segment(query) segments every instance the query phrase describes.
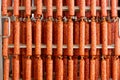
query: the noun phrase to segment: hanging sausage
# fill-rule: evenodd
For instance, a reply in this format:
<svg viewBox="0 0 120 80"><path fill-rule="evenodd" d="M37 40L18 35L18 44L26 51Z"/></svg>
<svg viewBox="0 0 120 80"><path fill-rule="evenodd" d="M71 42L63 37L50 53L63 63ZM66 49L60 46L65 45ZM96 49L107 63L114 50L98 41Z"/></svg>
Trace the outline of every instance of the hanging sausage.
<svg viewBox="0 0 120 80"><path fill-rule="evenodd" d="M119 43L120 45L119 31L118 33L119 30L118 23L119 25L118 21L114 21L115 33L115 52L112 66L113 70L112 68L113 72L112 70L113 73L112 76L113 76L113 80L117 80L119 78L118 74L119 72L117 71L119 71L118 67L119 61L118 56L120 55L119 51L120 53L120 48L119 50L120 46ZM111 15L114 20L117 19L117 0L111 0Z"/></svg>
<svg viewBox="0 0 120 80"><path fill-rule="evenodd" d="M85 23L84 19L85 15L85 0L81 0L79 3L80 10L79 15L80 15L79 20L80 18L80 24L79 22L80 28L79 27L80 32L80 36L79 47L79 54L77 54L81 57L80 62L80 73L79 71L80 75L80 79L83 80L84 80L85 75L84 77L84 72L85 68L84 70L85 64L84 58L85 52L85 48L84 50L85 44Z"/></svg>
<svg viewBox="0 0 120 80"><path fill-rule="evenodd" d="M101 3L101 13L102 19L103 19L101 24L102 28L102 54L103 58L102 56L101 67L101 71L102 69L101 74L102 78L101 76L102 80L106 80L107 79L106 74L107 76L106 69L106 61L105 57L108 55L107 44L107 24L106 20L107 12L107 5L106 0L102 0ZM104 71L103 69L104 67Z"/></svg>

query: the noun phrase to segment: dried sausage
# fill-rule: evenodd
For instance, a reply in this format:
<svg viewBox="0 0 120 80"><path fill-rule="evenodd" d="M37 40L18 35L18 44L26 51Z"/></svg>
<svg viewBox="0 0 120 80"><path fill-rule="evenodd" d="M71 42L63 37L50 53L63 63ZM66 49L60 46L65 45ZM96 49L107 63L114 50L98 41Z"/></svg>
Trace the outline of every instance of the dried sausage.
<svg viewBox="0 0 120 80"><path fill-rule="evenodd" d="M31 68L32 70L31 65L31 59L26 59L25 62L25 75L24 73L25 77L25 80L31 80Z"/></svg>
<svg viewBox="0 0 120 80"><path fill-rule="evenodd" d="M19 55L20 53L20 46L19 48L20 44L20 22L19 21L15 21L14 26L14 53L15 55Z"/></svg>
<svg viewBox="0 0 120 80"><path fill-rule="evenodd" d="M26 11L25 9L26 15L26 16L30 16L31 14L31 0L25 0L25 5Z"/></svg>
<svg viewBox="0 0 120 80"><path fill-rule="evenodd" d="M57 33L58 33L56 37L57 37L57 56L62 55L63 55L62 51L63 52L62 48L63 46L63 22L62 21L58 21L57 24Z"/></svg>
<svg viewBox="0 0 120 80"><path fill-rule="evenodd" d="M9 80L9 72L10 68L9 70L10 64L10 60L8 59L4 59L4 68L3 72L4 70L3 75L4 80Z"/></svg>
<svg viewBox="0 0 120 80"><path fill-rule="evenodd" d="M85 78L83 77L85 77L84 73L85 67L85 63L84 59L81 59L80 62L80 80L84 80Z"/></svg>
<svg viewBox="0 0 120 80"><path fill-rule="evenodd" d="M47 60L46 58L46 80L52 80L53 79L52 75L53 77L53 61L52 60L48 58Z"/></svg>
<svg viewBox="0 0 120 80"><path fill-rule="evenodd" d="M4 38L3 41L3 54L1 55L5 56L8 56L8 38ZM4 31L3 35L6 36L8 35L8 21L6 19L4 22Z"/></svg>
<svg viewBox="0 0 120 80"><path fill-rule="evenodd" d="M95 80L95 60L91 59L90 62L90 80Z"/></svg>
<svg viewBox="0 0 120 80"><path fill-rule="evenodd" d="M73 60L71 59L69 60L68 61L68 79L66 80L73 80Z"/></svg>
<svg viewBox="0 0 120 80"><path fill-rule="evenodd" d="M19 77L20 73L20 70L19 72L20 67L19 63L19 59L13 58L12 63L12 75L13 73L12 79L15 80L19 80L20 76Z"/></svg>
<svg viewBox="0 0 120 80"><path fill-rule="evenodd" d="M73 54L73 24L72 20L69 20L68 23L68 28L67 26L68 34L67 32L68 36L67 42L69 43L67 43L68 49L67 57L68 56L72 56Z"/></svg>
<svg viewBox="0 0 120 80"><path fill-rule="evenodd" d="M46 55L52 55L52 21L47 21L47 51Z"/></svg>
<svg viewBox="0 0 120 80"><path fill-rule="evenodd" d="M41 47L41 22L42 21L38 20L37 19L36 24L35 30L36 28L35 32L36 30L35 41L35 55L41 55L41 49L40 51Z"/></svg>
<svg viewBox="0 0 120 80"><path fill-rule="evenodd" d="M101 79L103 80L107 80L107 76L106 78L107 75L106 70L106 60L103 59L101 62Z"/></svg>
<svg viewBox="0 0 120 80"><path fill-rule="evenodd" d="M85 23L86 22L82 21L80 23L80 29L79 27L80 33L80 38L79 51L79 55L84 55L84 51L85 41Z"/></svg>
<svg viewBox="0 0 120 80"><path fill-rule="evenodd" d="M7 1L9 0L2 0L2 14L3 16L7 15Z"/></svg>
<svg viewBox="0 0 120 80"><path fill-rule="evenodd" d="M37 3L36 7L37 11L37 15L42 15L42 0L36 0L36 5Z"/></svg>
<svg viewBox="0 0 120 80"><path fill-rule="evenodd" d="M56 2L56 6L57 10L56 14L58 17L62 17L62 7L63 3L62 5L62 0L57 0Z"/></svg>
<svg viewBox="0 0 120 80"><path fill-rule="evenodd" d="M19 14L19 0L14 0L14 13L13 11L14 15L14 16L18 16Z"/></svg>
<svg viewBox="0 0 120 80"><path fill-rule="evenodd" d="M26 54L27 56L31 56L32 54L32 30L31 21L29 19L26 23L26 47L27 45L26 51L27 49Z"/></svg>

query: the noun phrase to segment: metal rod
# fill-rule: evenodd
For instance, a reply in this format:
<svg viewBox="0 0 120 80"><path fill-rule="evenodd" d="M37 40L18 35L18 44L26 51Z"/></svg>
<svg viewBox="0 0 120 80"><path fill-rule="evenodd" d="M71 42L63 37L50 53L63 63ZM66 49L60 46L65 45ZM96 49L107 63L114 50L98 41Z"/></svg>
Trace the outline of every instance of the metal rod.
<svg viewBox="0 0 120 80"><path fill-rule="evenodd" d="M63 11L67 11L68 9L68 7L67 6L63 6ZM74 8L76 12L76 10L79 11L80 10L79 6L75 6ZM24 6L20 6L19 9L20 10L25 10L25 7ZM97 5L96 10L101 10L101 8L102 7L98 6ZM32 6L32 11L36 10L36 7L34 6ZM85 9L87 10L90 10L90 7L88 6L87 5ZM11 10L9 11L13 10L13 7L8 7L8 10ZM53 11L56 11L56 6L53 6ZM44 5L43 8L42 8L44 12L46 9L46 7ZM111 10L111 7L107 7L107 10ZM117 10L120 10L120 7L118 7Z"/></svg>
<svg viewBox="0 0 120 80"><path fill-rule="evenodd" d="M114 49L114 44L110 45L108 45L108 49ZM87 45L85 45L86 50L87 49L90 49L91 47L91 45L89 44ZM26 48L26 45L24 44L20 44L20 48ZM102 48L102 44L98 45L97 46L97 47L95 48L100 49ZM76 49L80 47L78 45L74 45L73 48ZM14 48L14 46L15 45L11 44L10 43L9 48ZM45 46L43 43L41 48L46 48L46 44ZM52 48L57 48L57 45L52 45ZM68 47L67 46L67 45L63 45L63 49ZM32 48L35 48L35 45L33 43Z"/></svg>
<svg viewBox="0 0 120 80"><path fill-rule="evenodd" d="M3 64L2 51L2 37L0 37L0 80L3 80ZM2 35L2 19L0 18L0 35ZM0 17L3 17L2 16L1 8L2 0L0 0Z"/></svg>

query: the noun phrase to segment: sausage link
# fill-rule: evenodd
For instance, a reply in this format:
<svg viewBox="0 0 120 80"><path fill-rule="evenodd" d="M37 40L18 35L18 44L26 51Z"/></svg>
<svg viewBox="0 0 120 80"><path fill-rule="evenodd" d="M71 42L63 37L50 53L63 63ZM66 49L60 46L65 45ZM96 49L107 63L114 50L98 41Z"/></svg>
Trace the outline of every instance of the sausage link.
<svg viewBox="0 0 120 80"><path fill-rule="evenodd" d="M37 15L42 15L42 0L36 0L35 3L36 1L36 5Z"/></svg>
<svg viewBox="0 0 120 80"><path fill-rule="evenodd" d="M2 0L2 14L3 16L7 15L7 1L9 0Z"/></svg>
<svg viewBox="0 0 120 80"><path fill-rule="evenodd" d="M91 59L90 62L90 80L95 80L95 60Z"/></svg>
<svg viewBox="0 0 120 80"><path fill-rule="evenodd" d="M68 29L67 27L68 31L68 37L67 41L68 43L67 42L68 50L67 56L72 56L73 54L73 24L72 20L69 20L68 23Z"/></svg>
<svg viewBox="0 0 120 80"><path fill-rule="evenodd" d="M105 21L103 22L102 23L102 54L104 55L108 55L107 44L108 43L107 40L107 22Z"/></svg>
<svg viewBox="0 0 120 80"><path fill-rule="evenodd" d="M34 72L35 76L34 79L37 80L43 80L43 67L42 62L43 64L42 59L36 59L35 62L34 66L35 65L34 71L35 69L35 74Z"/></svg>
<svg viewBox="0 0 120 80"><path fill-rule="evenodd" d="M91 16L96 16L96 0L91 0Z"/></svg>
<svg viewBox="0 0 120 80"><path fill-rule="evenodd" d="M106 0L101 0L101 14L103 17L107 16L107 5Z"/></svg>
<svg viewBox="0 0 120 80"><path fill-rule="evenodd" d="M85 16L85 0L80 0L79 3L80 11L79 16Z"/></svg>
<svg viewBox="0 0 120 80"><path fill-rule="evenodd" d="M118 63L119 60L113 59L113 63L112 66L113 70L113 74L112 77L113 75L113 80L118 80L118 70L119 72L118 67L119 66Z"/></svg>
<svg viewBox="0 0 120 80"><path fill-rule="evenodd" d="M86 22L82 21L80 23L80 40L79 51L79 55L82 55L80 56L84 55L84 51L85 41L85 23Z"/></svg>
<svg viewBox="0 0 120 80"><path fill-rule="evenodd" d="M52 21L47 21L47 51L46 55L52 55Z"/></svg>
<svg viewBox="0 0 120 80"><path fill-rule="evenodd" d="M96 53L96 41L97 43L96 38L96 22L92 21L91 24L91 55L94 55L95 57Z"/></svg>
<svg viewBox="0 0 120 80"><path fill-rule="evenodd" d="M8 38L4 38L3 41L3 51L2 55L7 57L8 55ZM8 21L6 19L4 22L4 31L3 35L6 36L8 35Z"/></svg>
<svg viewBox="0 0 120 80"><path fill-rule="evenodd" d="M15 21L14 26L14 53L15 55L19 55L20 53L20 46L19 48L20 44L20 22L19 21Z"/></svg>
<svg viewBox="0 0 120 80"><path fill-rule="evenodd" d="M96 65L96 70L95 71L96 71L96 80L100 77L100 58L99 57L100 57L100 50L98 48L96 52L96 54L98 57L96 58L96 62L95 65ZM99 45L100 44L100 23L98 22L96 23L96 38L97 38L96 40L97 40L97 45ZM97 14L96 15L99 17L100 16L100 12L97 12ZM99 0L97 0L98 2ZM97 5L98 7L99 5ZM98 4L98 3L97 4Z"/></svg>
<svg viewBox="0 0 120 80"><path fill-rule="evenodd" d="M66 80L73 80L73 60L71 59L69 60L68 61L68 79Z"/></svg>
<svg viewBox="0 0 120 80"><path fill-rule="evenodd" d="M77 20L74 25L76 27L72 27L74 28L74 44L77 44L78 46L79 42L79 22ZM77 52L77 54L78 54L78 53Z"/></svg>
<svg viewBox="0 0 120 80"><path fill-rule="evenodd" d="M25 9L26 15L26 16L30 16L31 14L31 0L25 0L25 7L26 11Z"/></svg>
<svg viewBox="0 0 120 80"><path fill-rule="evenodd" d="M90 64L90 59L89 58L85 58L85 76L84 80L89 80L90 76L89 74L90 72L90 68L89 70ZM89 53L89 51L86 51L86 53Z"/></svg>
<svg viewBox="0 0 120 80"><path fill-rule="evenodd" d="M50 59L46 59L46 80L53 80L53 76L52 78L53 74L53 61Z"/></svg>
<svg viewBox="0 0 120 80"><path fill-rule="evenodd" d="M119 56L120 55L119 51L120 53L120 44L119 46L120 42L120 39L118 35L118 29L119 31L118 26L118 22L116 22L115 24L114 22L115 30L115 55Z"/></svg>
<svg viewBox="0 0 120 80"><path fill-rule="evenodd" d="M36 30L35 41L35 55L41 55L41 22L42 21L38 20L36 22L36 26L35 30L36 28L35 32Z"/></svg>
<svg viewBox="0 0 120 80"><path fill-rule="evenodd" d="M63 80L67 80L67 70L68 72L67 67L67 58L63 58L63 65L64 63L63 68L64 68L63 71L64 72L63 75Z"/></svg>
<svg viewBox="0 0 120 80"><path fill-rule="evenodd" d="M81 59L80 62L80 80L84 80L85 78L84 79L85 75L84 73L85 71L85 63L84 59Z"/></svg>
<svg viewBox="0 0 120 80"><path fill-rule="evenodd" d="M62 16L62 4L63 6L62 0L57 0L56 3L57 13L56 11L56 16Z"/></svg>
<svg viewBox="0 0 120 80"><path fill-rule="evenodd" d="M56 71L55 80L63 80L63 60L61 59L57 59L56 65L57 63L56 67Z"/></svg>
<svg viewBox="0 0 120 80"><path fill-rule="evenodd" d="M63 22L61 21L59 21L57 25L57 56L62 55L63 55L63 49L62 51L63 43Z"/></svg>
<svg viewBox="0 0 120 80"><path fill-rule="evenodd" d="M25 77L25 80L31 80L31 68L32 70L31 65L31 59L26 59L25 62L25 75L24 73Z"/></svg>
<svg viewBox="0 0 120 80"><path fill-rule="evenodd" d="M26 47L27 53L26 51L26 56L31 56L32 54L32 30L31 21L29 19L26 23L26 43L27 49Z"/></svg>
<svg viewBox="0 0 120 80"><path fill-rule="evenodd" d="M107 80L107 76L106 69L106 60L102 60L101 63L101 79L103 80Z"/></svg>
<svg viewBox="0 0 120 80"><path fill-rule="evenodd" d="M19 80L20 76L19 77L20 73L20 70L19 72L20 67L19 63L19 59L13 58L12 63L12 75L13 73L12 79L15 80Z"/></svg>
<svg viewBox="0 0 120 80"><path fill-rule="evenodd" d="M14 16L18 16L19 14L19 0L14 0L14 8L13 12Z"/></svg>
<svg viewBox="0 0 120 80"><path fill-rule="evenodd" d="M76 58L72 59L74 60L74 65L73 74L74 72L73 76L73 80L77 80L78 76L77 77L78 73L78 59Z"/></svg>
<svg viewBox="0 0 120 80"><path fill-rule="evenodd" d="M117 2L119 1L115 0L111 0L111 15L112 17L116 17L117 15L117 5L118 3Z"/></svg>
<svg viewBox="0 0 120 80"><path fill-rule="evenodd" d="M67 32L67 27L68 25L65 21L63 24L63 44L67 44L67 37L68 39Z"/></svg>
<svg viewBox="0 0 120 80"><path fill-rule="evenodd" d="M112 43L112 24L110 23L108 23L108 45L111 45ZM108 61L107 59L107 66L108 66L107 68L107 72L108 76L107 74L107 80L111 77L112 72L111 69L111 65L112 61L111 60L111 56ZM111 55L112 54L112 50L110 48L108 51L108 55ZM110 65L108 65L108 64L109 64Z"/></svg>
<svg viewBox="0 0 120 80"><path fill-rule="evenodd" d="M3 75L3 79L5 80L9 80L9 72L10 68L9 70L10 64L10 60L8 59L4 59L4 68L3 72L4 70Z"/></svg>
<svg viewBox="0 0 120 80"><path fill-rule="evenodd" d="M51 0L47 0L46 4L46 8L47 10L46 9L47 13L46 11L47 17L52 17L53 16L52 9L52 5L53 1Z"/></svg>
<svg viewBox="0 0 120 80"><path fill-rule="evenodd" d="M67 4L68 4L69 16L73 16L74 14L74 0L68 0Z"/></svg>

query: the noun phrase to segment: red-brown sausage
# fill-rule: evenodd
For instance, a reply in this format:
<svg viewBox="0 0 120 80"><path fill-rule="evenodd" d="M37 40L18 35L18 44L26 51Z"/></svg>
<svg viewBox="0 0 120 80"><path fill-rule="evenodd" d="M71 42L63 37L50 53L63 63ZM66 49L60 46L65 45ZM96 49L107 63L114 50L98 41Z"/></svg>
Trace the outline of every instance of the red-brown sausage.
<svg viewBox="0 0 120 80"><path fill-rule="evenodd" d="M72 56L73 54L73 23L71 19L68 21L68 25L67 29L68 33L67 32L68 37L67 41L68 51L67 56Z"/></svg>
<svg viewBox="0 0 120 80"><path fill-rule="evenodd" d="M91 59L90 62L90 80L95 80L95 60Z"/></svg>
<svg viewBox="0 0 120 80"><path fill-rule="evenodd" d="M19 14L19 0L14 0L14 8L13 12L14 16L18 16Z"/></svg>
<svg viewBox="0 0 120 80"><path fill-rule="evenodd" d="M34 71L35 69L35 74L34 72L35 76L34 79L37 80L43 80L43 67L42 62L43 64L42 59L36 59L35 62L34 66L35 65Z"/></svg>
<svg viewBox="0 0 120 80"><path fill-rule="evenodd" d="M12 63L12 75L13 73L12 79L15 80L19 80L20 78L20 69L19 71L20 67L19 62L20 64L19 59L15 58L13 58Z"/></svg>
<svg viewBox="0 0 120 80"><path fill-rule="evenodd" d="M26 47L27 45L26 52L26 56L31 56L32 54L32 30L31 21L29 20L27 20L26 25Z"/></svg>
<svg viewBox="0 0 120 80"><path fill-rule="evenodd" d="M20 23L17 19L14 24L14 53L15 55L19 55L20 53L20 46L19 48L20 44Z"/></svg>
<svg viewBox="0 0 120 80"><path fill-rule="evenodd" d="M84 55L84 51L85 41L85 23L86 22L82 21L80 23L80 29L79 27L80 31L80 38L79 51L79 55Z"/></svg>
<svg viewBox="0 0 120 80"><path fill-rule="evenodd" d="M46 58L46 80L53 80L53 76L52 78L53 74L53 61L52 60L48 58L47 60Z"/></svg>
<svg viewBox="0 0 120 80"><path fill-rule="evenodd" d="M80 62L80 74L79 74L80 76L80 80L84 80L85 78L84 79L85 76L84 71L85 73L84 69L85 71L85 63L84 59L81 59Z"/></svg>
<svg viewBox="0 0 120 80"><path fill-rule="evenodd" d="M58 56L63 55L63 49L62 51L63 43L63 22L61 20L57 22L57 37L56 35L57 39L57 54L56 55Z"/></svg>
<svg viewBox="0 0 120 80"><path fill-rule="evenodd" d="M52 0L47 0L46 4L46 8L47 10L46 11L47 17L52 17L53 16L52 7L52 2L53 4Z"/></svg>
<svg viewBox="0 0 120 80"><path fill-rule="evenodd" d="M107 76L106 69L106 60L103 59L101 62L101 79L103 80L107 80Z"/></svg>
<svg viewBox="0 0 120 80"><path fill-rule="evenodd" d="M35 30L36 28L35 32L36 30L35 41L35 55L38 55L36 56L41 55L41 21L38 19L36 22L36 25Z"/></svg>
<svg viewBox="0 0 120 80"><path fill-rule="evenodd" d="M30 16L31 14L31 0L25 0L25 8L26 16Z"/></svg>
<svg viewBox="0 0 120 80"><path fill-rule="evenodd" d="M61 59L57 59L56 65L57 63L56 67L56 71L55 80L63 80L63 60Z"/></svg>
<svg viewBox="0 0 120 80"><path fill-rule="evenodd" d="M56 3L57 13L56 11L56 16L61 17L62 17L62 12L63 14L62 9L62 4L63 6L62 0L57 0Z"/></svg>
<svg viewBox="0 0 120 80"><path fill-rule="evenodd" d="M68 61L68 76L67 80L73 80L73 60L71 59L69 60Z"/></svg>
<svg viewBox="0 0 120 80"><path fill-rule="evenodd" d="M9 70L10 64L10 60L8 59L4 59L4 68L3 72L4 70L3 75L3 79L5 80L9 80L9 72L10 68Z"/></svg>
<svg viewBox="0 0 120 80"><path fill-rule="evenodd" d="M2 14L3 16L7 15L7 1L9 0L2 0Z"/></svg>
<svg viewBox="0 0 120 80"><path fill-rule="evenodd" d="M4 56L8 56L8 38L4 38L3 41L3 50L2 55ZM6 19L4 22L4 31L3 35L6 36L8 35L8 21Z"/></svg>
<svg viewBox="0 0 120 80"><path fill-rule="evenodd" d="M36 3L37 15L42 15L42 0L37 0L35 1Z"/></svg>
<svg viewBox="0 0 120 80"><path fill-rule="evenodd" d="M32 70L31 65L31 59L26 59L25 62L25 75L24 73L25 77L25 80L31 80L31 68Z"/></svg>
<svg viewBox="0 0 120 80"><path fill-rule="evenodd" d="M68 3L69 15L69 16L73 16L74 14L74 0L68 0L67 5Z"/></svg>
<svg viewBox="0 0 120 80"><path fill-rule="evenodd" d="M47 25L46 23L47 27L47 51L46 55L52 55L52 21L47 21Z"/></svg>

